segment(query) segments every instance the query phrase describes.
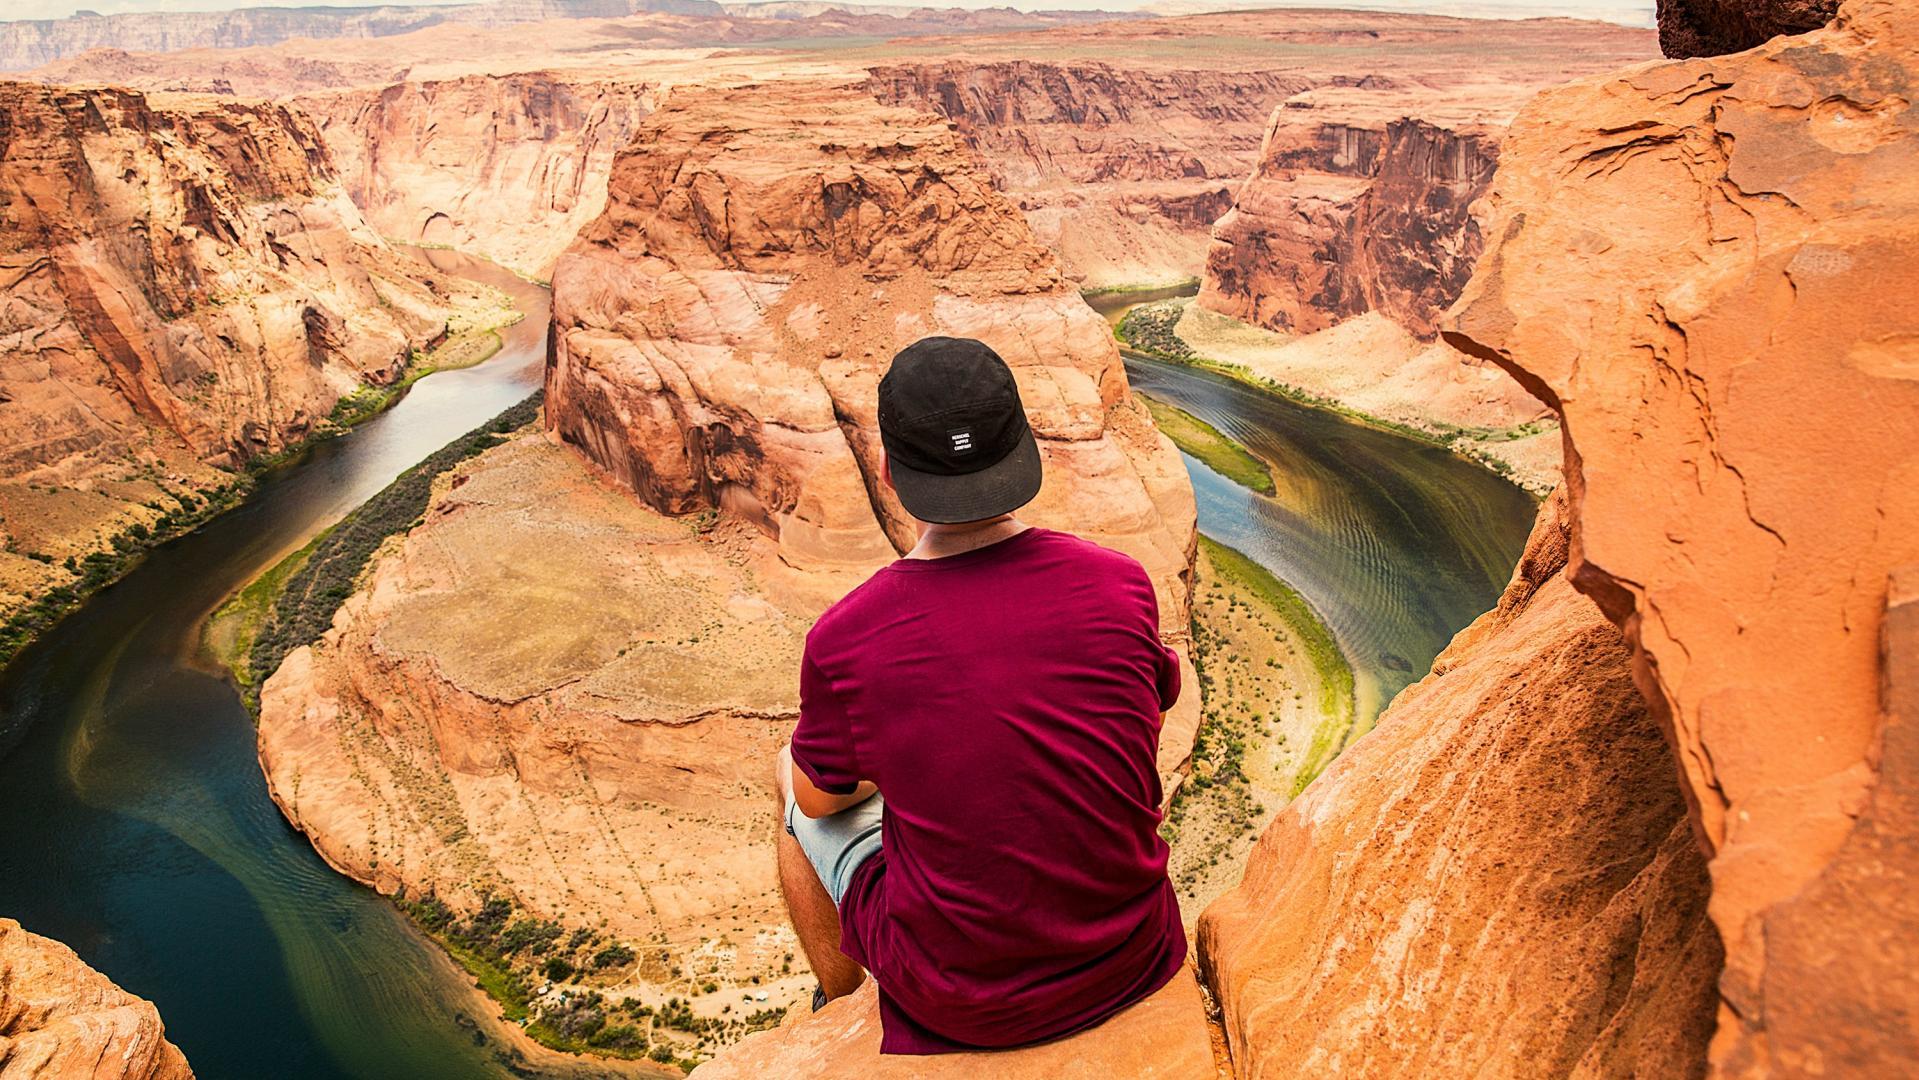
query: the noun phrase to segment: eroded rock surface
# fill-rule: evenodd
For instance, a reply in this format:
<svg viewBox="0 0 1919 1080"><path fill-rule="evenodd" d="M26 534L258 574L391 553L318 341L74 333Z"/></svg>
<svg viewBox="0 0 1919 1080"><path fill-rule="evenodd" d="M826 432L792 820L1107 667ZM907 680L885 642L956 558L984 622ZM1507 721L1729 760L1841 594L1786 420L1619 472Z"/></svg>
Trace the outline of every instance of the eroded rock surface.
<svg viewBox="0 0 1919 1080"><path fill-rule="evenodd" d="M582 77L550 72L530 72L496 76L476 76L302 95L294 105L313 117L329 148L341 182L375 228L389 237L480 254L525 275L544 279L573 236L603 209L610 163L650 107L650 84L630 78Z"/></svg>
<svg viewBox="0 0 1919 1080"><path fill-rule="evenodd" d="M958 1054L929 1057L881 1056L878 996L871 979L855 994L834 1002L816 1014L796 1014L781 1028L748 1039L692 1073L699 1080L820 1080L856 1076L877 1080L974 1080L982 1076L1055 1080L1214 1080L1217 1074L1203 999L1189 970L1155 993L1085 1033L1034 1047L986 1054Z"/></svg>
<svg viewBox="0 0 1919 1080"><path fill-rule="evenodd" d="M585 231L555 270L554 336L547 383L548 426L652 505L671 514L719 506L759 522L778 545L782 562L800 573L835 575L832 593L911 545L913 525L881 480L876 410L877 381L895 351L929 333L979 337L1015 369L1050 478L1027 515L1136 556L1156 580L1168 638L1184 638L1193 540L1194 505L1178 455L1132 398L1108 327L1062 278L1058 263L974 166L959 138L927 114L881 105L846 87L788 84L771 92L754 88L676 91L646 122L616 164L607 213Z"/></svg>
<svg viewBox="0 0 1919 1080"><path fill-rule="evenodd" d="M1201 918L1198 948L1202 971L1219 1003L1236 1076L1686 1076L1702 1073L1719 947L1705 910L1708 888L1703 857L1692 842L1671 751L1633 684L1629 654L1619 632L1563 576L1569 542L1565 498L1546 505L1513 579L1497 607L1458 635L1425 679L1403 692L1371 731L1281 813L1256 844L1240 887L1213 904Z"/></svg>
<svg viewBox="0 0 1919 1080"><path fill-rule="evenodd" d="M870 69L869 88L882 102L931 110L951 120L992 173L995 182L1023 210L1039 238L1060 253L1068 275L1085 286L1135 285L1178 280L1194 274L1203 262L1210 225L1230 206L1233 188L1255 162L1264 121L1279 101L1318 82L1314 77L1287 71L1160 68L1138 63L951 59L939 62L890 65Z"/></svg>
<svg viewBox="0 0 1919 1080"><path fill-rule="evenodd" d="M1471 272L1483 241L1473 205L1489 186L1498 159L1499 118L1474 119L1444 126L1414 118L1385 118L1408 104L1403 95L1342 88L1323 95L1308 95L1274 113L1257 166L1240 191L1233 209L1216 224L1200 305L1270 329L1308 334L1364 312L1378 311L1423 337L1435 334L1434 317L1453 300ZM1377 112L1381 121L1369 125L1344 115Z"/></svg>
<svg viewBox="0 0 1919 1080"><path fill-rule="evenodd" d="M325 418L340 397L364 383L386 383L400 376L410 353L445 333L451 288L427 267L390 249L366 224L335 180L324 148L310 124L283 106L0 82L0 329L0 508L20 550L0 554L0 594L30 592L60 579L55 563L104 543L111 525L158 516L141 505L223 479L207 465L230 467L297 442ZM32 554L49 560L35 573L3 573Z"/></svg>
<svg viewBox="0 0 1919 1080"><path fill-rule="evenodd" d="M0 1080L192 1080L193 1074L180 1050L167 1040L160 1017L150 1002L125 992L85 964L65 945L27 932L14 920L0 918Z"/></svg>
<svg viewBox="0 0 1919 1080"><path fill-rule="evenodd" d="M1833 26L1739 55L1656 65L1542 94L1515 125L1502 158L1491 246L1457 311L1456 341L1502 363L1565 417L1567 477L1575 517L1572 577L1627 633L1638 683L1676 747L1699 841L1712 855L1712 914L1727 952L1713 1062L1724 1075L1903 1075L1919 1070L1919 986L1910 977L1919 930L1910 850L1915 829L1901 650L1904 593L1888 580L1919 559L1919 313L1912 258L1919 245L1919 116L1912 108L1919 11L1891 0L1861 0L1844 6Z"/></svg>

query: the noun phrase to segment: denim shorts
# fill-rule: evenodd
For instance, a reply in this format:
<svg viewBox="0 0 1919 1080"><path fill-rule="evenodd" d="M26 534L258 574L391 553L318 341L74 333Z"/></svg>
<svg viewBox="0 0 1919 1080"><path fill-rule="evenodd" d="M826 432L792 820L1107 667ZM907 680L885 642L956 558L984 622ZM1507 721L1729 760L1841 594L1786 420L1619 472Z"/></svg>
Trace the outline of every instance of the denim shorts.
<svg viewBox="0 0 1919 1080"><path fill-rule="evenodd" d="M832 815L817 819L806 817L789 796L785 809L786 832L795 837L837 907L844 896L858 867L881 848L881 825L884 809L883 798L877 793L860 803Z"/></svg>

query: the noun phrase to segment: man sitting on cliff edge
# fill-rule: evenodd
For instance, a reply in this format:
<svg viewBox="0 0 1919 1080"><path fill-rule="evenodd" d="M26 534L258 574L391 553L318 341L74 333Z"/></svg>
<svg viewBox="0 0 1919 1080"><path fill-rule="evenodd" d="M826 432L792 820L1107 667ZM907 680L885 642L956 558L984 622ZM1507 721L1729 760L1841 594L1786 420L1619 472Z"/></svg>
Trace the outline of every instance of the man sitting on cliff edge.
<svg viewBox="0 0 1919 1080"><path fill-rule="evenodd" d="M921 526L918 544L827 611L808 635L800 678L801 718L776 770L784 807L778 866L789 912L820 987L814 1006L857 989L869 969L879 986L883 1053L926 1054L1030 1044L1087 1028L1165 985L1182 967L1187 947L1158 829L1161 789L1155 763L1159 725L1180 691L1176 656L1159 641L1157 601L1148 575L1133 558L1012 517L1041 489L1041 460L1010 369L990 348L975 340L933 337L899 352L880 385L878 408L887 482Z"/></svg>

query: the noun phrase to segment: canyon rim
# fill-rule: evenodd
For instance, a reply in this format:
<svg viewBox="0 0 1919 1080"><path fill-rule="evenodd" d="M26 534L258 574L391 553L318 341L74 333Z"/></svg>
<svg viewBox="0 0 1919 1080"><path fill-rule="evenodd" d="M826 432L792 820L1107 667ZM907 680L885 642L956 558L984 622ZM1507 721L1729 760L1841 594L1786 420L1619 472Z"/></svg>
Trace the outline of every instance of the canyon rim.
<svg viewBox="0 0 1919 1080"><path fill-rule="evenodd" d="M270 838L391 900L398 934L433 940L451 1013L417 1021L487 1049L458 1075L781 1077L1894 1076L1919 1072L1913 712L1919 703L1919 394L1915 390L1919 18L1898 0L1659 0L1656 30L1552 18L1500 22L1380 11L1040 12L649 0L117 15L0 24L0 599L6 706L71 725L32 733L0 714L0 754L22 739L75 775L108 743L109 712L167 670L220 671L256 708L242 764ZM1158 762L1192 960L1167 988L1071 1039L990 1057L882 1058L872 988L819 1010L775 881L768 766L794 724L804 635L824 607L913 545L913 524L881 479L875 386L893 351L931 332L981 337L1011 363L1049 474L1029 518L1126 552L1146 567L1190 690L1163 724ZM1385 484L1376 476L1311 468L1226 402L1229 391L1341 415L1413 461L1467 458L1535 493L1524 550L1470 534L1459 546L1492 564L1481 615L1441 625L1374 726L1353 711L1352 662L1369 629L1330 619L1280 567L1218 543L1220 513L1279 521L1294 487ZM37 935L19 879L0 885L0 1078L189 1078L196 1048L234 1039L140 945L166 869L130 865L56 942ZM283 479L325 474L327 439L380 437L380 410L496 353L534 286L541 288L539 394L414 460L278 549L228 560L206 643L118 641L76 668L45 661L199 526L271 500ZM1210 388L1186 409L1138 393L1157 364ZM4 824L0 869L40 866L26 818ZM494 288L431 261L442 247L501 267ZM72 816L164 814L79 793ZM1378 533L1344 532L1358 589ZM386 1074L337 1056L299 1076ZM225 832L183 830L217 864ZM352 1016L301 1019L342 1039ZM139 722L169 723L161 692Z"/></svg>

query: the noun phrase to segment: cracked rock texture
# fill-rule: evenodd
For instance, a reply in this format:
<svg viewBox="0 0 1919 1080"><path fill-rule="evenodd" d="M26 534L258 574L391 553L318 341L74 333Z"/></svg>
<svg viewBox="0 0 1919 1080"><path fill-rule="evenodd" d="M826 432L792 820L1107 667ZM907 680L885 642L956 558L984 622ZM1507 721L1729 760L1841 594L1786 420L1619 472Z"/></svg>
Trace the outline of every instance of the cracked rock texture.
<svg viewBox="0 0 1919 1080"><path fill-rule="evenodd" d="M0 1080L192 1080L193 1074L180 1050L166 1040L160 1017L150 1002L125 992L85 964L65 945L26 931L14 920L0 918Z"/></svg>
<svg viewBox="0 0 1919 1080"><path fill-rule="evenodd" d="M1249 859L1243 883L1209 907L1198 924L1201 971L1219 1004L1235 1074L1242 1079L1299 1076L1685 1076L1702 1074L1720 949L1705 912L1708 888L1703 855L1693 843L1670 749L1633 684L1629 654L1618 630L1566 580L1569 518L1563 492L1544 506L1526 551L1498 606L1456 637L1425 679L1402 692L1371 733L1356 742L1266 829Z"/></svg>
<svg viewBox="0 0 1919 1080"><path fill-rule="evenodd" d="M1919 556L1919 292L1914 272L1919 230L1919 116L1912 108L1919 11L1891 0L1854 0L1829 27L1733 56L1657 64L1543 94L1516 123L1503 155L1489 249L1456 312L1455 342L1503 364L1563 416L1573 514L1572 578L1627 634L1637 682L1676 749L1698 841L1711 856L1712 914L1727 951L1712 1060L1722 1075L1909 1075L1919 1070L1919 909L1914 905L1915 786L1911 742L1910 588L1888 583Z"/></svg>

